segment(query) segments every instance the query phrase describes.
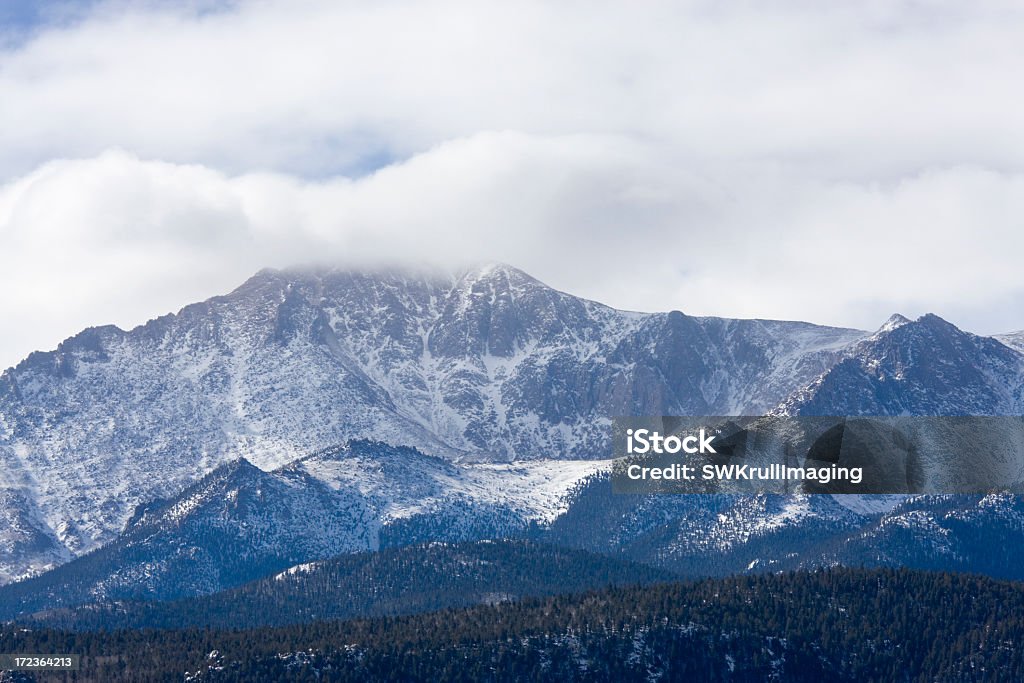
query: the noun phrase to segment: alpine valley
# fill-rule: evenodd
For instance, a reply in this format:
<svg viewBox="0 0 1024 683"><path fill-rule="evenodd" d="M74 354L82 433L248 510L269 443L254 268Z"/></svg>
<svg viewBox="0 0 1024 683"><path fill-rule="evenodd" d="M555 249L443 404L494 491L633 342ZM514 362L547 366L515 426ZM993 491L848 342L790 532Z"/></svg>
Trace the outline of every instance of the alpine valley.
<svg viewBox="0 0 1024 683"><path fill-rule="evenodd" d="M554 290L509 265L486 265L453 275L407 271L305 270L261 271L234 291L126 331L110 326L87 329L49 352L36 352L0 376L0 577L0 619L48 618L63 624L96 621L96 610L160 599L178 604L225 591L224 605L289 588L296 580L373 571L377 587L399 585L419 554L457 568L498 562L484 539L521 539L501 551L501 558L555 578L540 593L678 576L698 577L829 566L903 566L1024 579L1024 504L1016 496L861 496L613 495L608 477L611 417L625 415L1024 415L1024 333L980 338L930 314L913 321L896 314L873 332L787 322L620 311ZM523 581L502 571L481 574L487 590L471 596L458 588L450 605L420 597L406 604L438 608L524 595ZM153 625L156 612L120 609L123 623ZM415 610L388 602L370 605L368 615ZM184 608L173 612L175 625L187 624Z"/></svg>

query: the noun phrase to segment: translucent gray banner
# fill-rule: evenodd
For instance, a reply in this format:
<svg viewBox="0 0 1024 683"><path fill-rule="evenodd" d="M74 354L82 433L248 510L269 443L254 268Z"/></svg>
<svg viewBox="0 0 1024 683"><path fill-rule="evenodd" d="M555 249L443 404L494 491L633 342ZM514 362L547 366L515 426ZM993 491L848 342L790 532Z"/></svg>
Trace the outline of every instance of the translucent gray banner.
<svg viewBox="0 0 1024 683"><path fill-rule="evenodd" d="M611 474L615 493L709 493L946 494L1008 491L1024 493L1024 417L919 417L662 416L616 418L613 423L614 466Z"/></svg>

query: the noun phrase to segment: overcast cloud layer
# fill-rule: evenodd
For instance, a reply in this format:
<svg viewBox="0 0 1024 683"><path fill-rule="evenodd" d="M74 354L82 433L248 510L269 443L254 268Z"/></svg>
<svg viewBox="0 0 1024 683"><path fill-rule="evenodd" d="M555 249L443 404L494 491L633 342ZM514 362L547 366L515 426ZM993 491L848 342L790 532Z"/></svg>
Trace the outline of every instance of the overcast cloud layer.
<svg viewBox="0 0 1024 683"><path fill-rule="evenodd" d="M679 309L691 314L783 318L873 329L896 310L914 316L930 310L981 334L1024 328L1024 97L1020 93L1024 10L1017 2L737 2L615 3L345 2L95 3L74 13L51 12L51 23L7 26L0 39L0 368L95 323L130 325L230 289L260 268L311 262L457 265L480 260L504 260L559 288L627 309Z"/></svg>

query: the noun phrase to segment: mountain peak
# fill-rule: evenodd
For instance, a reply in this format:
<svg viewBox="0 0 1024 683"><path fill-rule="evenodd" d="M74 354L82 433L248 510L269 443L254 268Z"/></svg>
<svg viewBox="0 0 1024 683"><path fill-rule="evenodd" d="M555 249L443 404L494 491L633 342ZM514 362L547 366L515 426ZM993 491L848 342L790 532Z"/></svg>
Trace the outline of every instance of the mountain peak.
<svg viewBox="0 0 1024 683"><path fill-rule="evenodd" d="M505 263L496 262L485 262L473 265L458 272L456 279L459 283L475 284L480 283L506 284L510 287L519 287L525 285L540 285L541 283L523 271Z"/></svg>
<svg viewBox="0 0 1024 683"><path fill-rule="evenodd" d="M228 462L215 470L228 475L244 475L259 474L264 471L250 462L246 457L242 456Z"/></svg>
<svg viewBox="0 0 1024 683"><path fill-rule="evenodd" d="M996 340L965 332L937 315L928 313L912 321L900 315L893 316L872 336L851 347L847 357L817 380L810 390L802 390L795 395L799 414L891 415L1015 415L1021 412L1021 363L1019 355Z"/></svg>
<svg viewBox="0 0 1024 683"><path fill-rule="evenodd" d="M922 325L930 328L934 330L954 330L960 332L964 332L955 325L933 313L927 313L918 318L915 322Z"/></svg>
<svg viewBox="0 0 1024 683"><path fill-rule="evenodd" d="M929 335L939 334L944 335L969 335L953 324L933 313L927 313L913 320L897 313L893 315L872 335L871 339L877 340L900 329L902 333L918 334L923 333Z"/></svg>
<svg viewBox="0 0 1024 683"><path fill-rule="evenodd" d="M912 322L910 319L903 315L898 313L895 313L889 317L878 330L877 333L887 332Z"/></svg>

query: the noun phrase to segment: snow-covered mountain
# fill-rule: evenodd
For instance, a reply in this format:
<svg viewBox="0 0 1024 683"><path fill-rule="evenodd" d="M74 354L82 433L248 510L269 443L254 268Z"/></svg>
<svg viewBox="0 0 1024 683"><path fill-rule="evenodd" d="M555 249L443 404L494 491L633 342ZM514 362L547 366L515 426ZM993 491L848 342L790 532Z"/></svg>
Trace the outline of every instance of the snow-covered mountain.
<svg viewBox="0 0 1024 683"><path fill-rule="evenodd" d="M895 315L874 334L851 345L844 359L785 402L782 412L797 415L933 415L937 416L992 415L1024 415L1024 355L993 339L964 332L935 315L930 314L913 321Z"/></svg>
<svg viewBox="0 0 1024 683"><path fill-rule="evenodd" d="M574 494L566 514L556 519L545 537L552 542L624 558L695 577L732 575L738 573L805 569L842 564L849 566L903 566L940 571L962 571L1024 581L1024 498L1009 494L888 496L830 495L681 495L627 496L614 494L606 476L597 476Z"/></svg>
<svg viewBox="0 0 1024 683"><path fill-rule="evenodd" d="M231 589L264 576L264 583L307 574L334 556L333 565L352 564L342 556L354 552L479 539L524 537L695 577L834 566L902 566L945 571L963 571L1024 580L1024 503L1013 495L963 496L694 495L628 496L613 494L602 462L536 461L525 464L460 464L375 442L357 441L345 448L330 449L267 474L243 460L222 466L174 499L141 506L121 536L103 547L34 578L0 587L0 620L44 613L63 620L61 609L93 604L75 617L98 625L115 623L124 609L148 610L122 606L122 601L168 600L219 593L210 604L233 601ZM426 602L443 599L445 581L427 579L423 571L416 570ZM491 586L498 594L526 581L525 565L502 567L508 585ZM182 617L174 608L162 617L157 606L148 625L165 626ZM557 494L587 471L591 473L567 495ZM407 474L397 487L388 485L397 467ZM430 551L424 551L416 566L429 562Z"/></svg>
<svg viewBox="0 0 1024 683"><path fill-rule="evenodd" d="M564 512L568 501L563 493L578 481L601 470L603 461L530 461L518 464L454 463L413 449L358 439L345 446L327 449L268 473L241 459L221 466L173 498L138 506L122 533L111 542L38 577L0 588L0 620L21 613L91 602L130 599L169 599L214 593L301 563L327 559L336 555L432 541L459 541L520 536L536 524L545 524Z"/></svg>
<svg viewBox="0 0 1024 683"><path fill-rule="evenodd" d="M552 289L512 267L491 264L455 275L338 271L263 271L232 292L126 331L110 326L87 329L50 352L35 353L0 376L0 481L4 502L0 542L19 547L0 558L1 581L39 570L108 542L125 524L137 504L173 495L221 464L242 457L266 471L352 438L372 438L450 459L490 462L556 458L592 458L609 456L608 423L618 414L719 414L764 412L832 366L861 332L796 323L690 317L678 312L645 314L618 311Z"/></svg>
<svg viewBox="0 0 1024 683"><path fill-rule="evenodd" d="M552 526L553 541L620 555L695 576L837 564L910 566L953 571L974 571L1021 580L1024 557L1019 551L1023 534L1020 497L1008 495L978 496L741 496L707 495L657 496L615 495L606 477L598 477L577 492L568 510ZM969 334L931 314L914 321L895 315L875 333L851 344L836 365L782 402L773 413L793 415L890 416L913 415L991 416L1024 414L1024 356L995 340ZM1002 478L989 474L984 480L1019 481L1021 422L1015 419L994 425L1005 432L975 435L985 447L1017 449L984 460L1011 468ZM925 456L947 458L941 470L970 482L980 464L975 460L951 463L951 459L971 453L969 443L958 449L950 434L939 440ZM924 422L921 429L942 428L943 421ZM937 434L915 433L922 441Z"/></svg>
<svg viewBox="0 0 1024 683"><path fill-rule="evenodd" d="M111 326L87 329L50 352L35 353L0 377L0 582L38 572L98 548L139 523L136 507L175 496L220 466L245 457L249 477L272 476L283 519L295 512L286 479L293 476L346 501L347 521L329 520L331 527L349 529L307 555L450 535L469 518L548 521L562 512L564 497L600 458L610 456L609 421L615 415L713 415L779 413L798 415L1008 415L1024 413L1024 357L1010 342L970 335L931 314L914 321L896 315L874 334L794 322L689 317L681 313L627 313L557 291L506 265L488 265L457 274L323 270L262 271L234 291L126 331ZM337 460L338 445L363 437L406 448L370 468L354 466L353 455ZM696 500L641 502L629 515L659 511L650 524L690 516ZM297 529L277 524L283 542ZM831 516L845 525L849 505ZM703 515L719 504L709 503L692 514Z"/></svg>

